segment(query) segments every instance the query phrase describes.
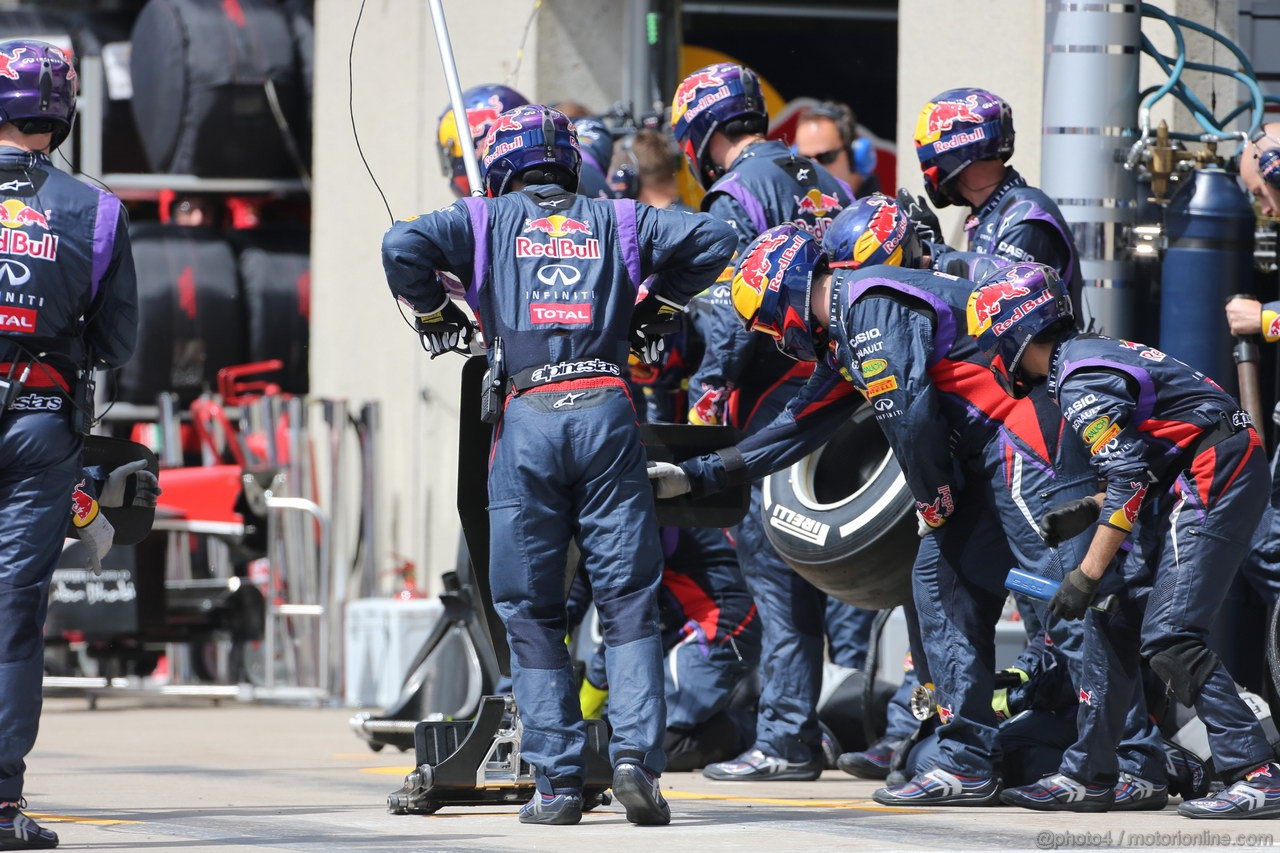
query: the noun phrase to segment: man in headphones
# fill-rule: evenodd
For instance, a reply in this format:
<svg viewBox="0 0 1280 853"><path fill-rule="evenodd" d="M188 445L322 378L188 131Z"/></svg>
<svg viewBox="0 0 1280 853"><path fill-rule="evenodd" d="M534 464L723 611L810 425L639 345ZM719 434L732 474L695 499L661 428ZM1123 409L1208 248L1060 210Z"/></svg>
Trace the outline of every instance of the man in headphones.
<svg viewBox="0 0 1280 853"><path fill-rule="evenodd" d="M657 130L643 128L616 144L611 171L610 186L616 197L631 198L657 208L693 212L681 201L677 176L681 165L681 156L670 137Z"/></svg>
<svg viewBox="0 0 1280 853"><path fill-rule="evenodd" d="M1240 159L1240 178L1255 201L1262 217L1280 217L1280 123L1267 123L1257 131L1243 150ZM1255 299L1233 298L1227 304L1225 311L1232 335L1245 335L1262 333L1266 341L1272 343L1280 341L1280 302L1264 304Z"/></svg>
<svg viewBox="0 0 1280 853"><path fill-rule="evenodd" d="M880 190L879 180L874 171L876 164L876 151L871 139L858 135L856 116L848 105L833 101L826 101L804 113L796 127L795 148L799 154L822 165L835 176L845 181L853 191L856 198L862 198Z"/></svg>

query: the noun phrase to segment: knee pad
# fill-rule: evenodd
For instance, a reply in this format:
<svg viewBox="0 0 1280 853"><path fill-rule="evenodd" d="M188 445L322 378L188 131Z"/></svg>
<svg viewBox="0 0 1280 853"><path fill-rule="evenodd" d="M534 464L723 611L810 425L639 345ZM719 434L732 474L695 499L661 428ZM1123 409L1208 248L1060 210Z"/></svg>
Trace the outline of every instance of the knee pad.
<svg viewBox="0 0 1280 853"><path fill-rule="evenodd" d="M1194 706L1204 684L1219 662L1217 656L1198 639L1185 639L1176 642L1151 656L1149 661L1151 668L1165 683L1172 694L1178 702L1189 707Z"/></svg>

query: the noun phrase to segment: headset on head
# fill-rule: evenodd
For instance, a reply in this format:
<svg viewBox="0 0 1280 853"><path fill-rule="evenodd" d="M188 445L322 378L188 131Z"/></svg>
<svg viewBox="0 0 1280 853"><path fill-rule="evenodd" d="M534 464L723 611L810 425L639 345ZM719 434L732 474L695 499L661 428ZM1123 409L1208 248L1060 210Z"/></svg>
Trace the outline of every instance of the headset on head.
<svg viewBox="0 0 1280 853"><path fill-rule="evenodd" d="M1265 125L1254 132L1250 139L1253 149L1253 155L1256 162L1259 174L1265 183L1272 188L1280 189L1280 140L1266 132ZM1270 140L1275 146L1261 151L1259 143L1265 139Z"/></svg>
<svg viewBox="0 0 1280 853"><path fill-rule="evenodd" d="M615 198L635 199L639 197L640 187L639 163L633 149L634 133L624 137L619 143L621 150L627 159L614 170L608 182Z"/></svg>
<svg viewBox="0 0 1280 853"><path fill-rule="evenodd" d="M872 139L859 135L856 123L852 114L847 115L833 102L823 102L808 110L804 115L806 119L816 117L825 118L833 122L838 129L847 122L849 126L850 138L847 144L852 171L867 178L874 172L877 162L876 151Z"/></svg>

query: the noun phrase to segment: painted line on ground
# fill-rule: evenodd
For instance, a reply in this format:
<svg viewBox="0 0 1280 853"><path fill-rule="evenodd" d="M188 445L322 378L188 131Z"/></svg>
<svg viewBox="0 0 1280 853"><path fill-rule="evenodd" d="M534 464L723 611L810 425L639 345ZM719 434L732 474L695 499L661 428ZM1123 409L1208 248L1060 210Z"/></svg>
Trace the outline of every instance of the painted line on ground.
<svg viewBox="0 0 1280 853"><path fill-rule="evenodd" d="M28 812L28 817L40 821L66 823L99 826L140 824L140 821L116 819L94 818L52 814Z"/></svg>
<svg viewBox="0 0 1280 853"><path fill-rule="evenodd" d="M665 790L664 794L668 799L718 801L794 807L829 808L896 814L928 813L933 814L936 810L914 807L895 807L879 805L870 800L844 800L814 799L804 800L784 798L749 797L722 795L670 790ZM406 776L416 768L410 766L384 767L362 768L359 772L380 775Z"/></svg>
<svg viewBox="0 0 1280 853"><path fill-rule="evenodd" d="M907 808L883 806L868 800L823 800L819 799L805 800L782 798L748 797L708 794L668 790L663 793L667 799L684 800L704 800L801 807L833 808L898 814L919 813L937 813L933 810L911 807Z"/></svg>

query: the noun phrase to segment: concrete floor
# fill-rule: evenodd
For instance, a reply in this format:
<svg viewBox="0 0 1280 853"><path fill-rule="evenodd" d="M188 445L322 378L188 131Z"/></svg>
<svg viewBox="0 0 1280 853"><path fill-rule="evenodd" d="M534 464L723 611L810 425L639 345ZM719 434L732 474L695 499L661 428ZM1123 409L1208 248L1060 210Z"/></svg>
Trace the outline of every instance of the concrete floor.
<svg viewBox="0 0 1280 853"><path fill-rule="evenodd" d="M37 749L29 760L27 787L30 810L61 835L63 848L144 851L332 850L391 851L607 851L612 843L664 851L753 850L757 851L1047 849L1096 847L1191 850L1225 846L1272 847L1280 836L1280 821L1210 823L1179 818L1171 809L1155 814L1050 815L1005 808L911 810L882 808L869 799L875 785L832 770L813 783L715 783L693 774L667 774L662 781L675 818L669 828L639 828L629 825L616 804L591 813L576 827L524 827L517 822L514 808L445 809L433 816L392 816L385 812L386 794L399 787L413 760L412 753L372 753L347 730L348 711L191 702L161 706L107 697L91 712L83 699L48 699Z"/></svg>

